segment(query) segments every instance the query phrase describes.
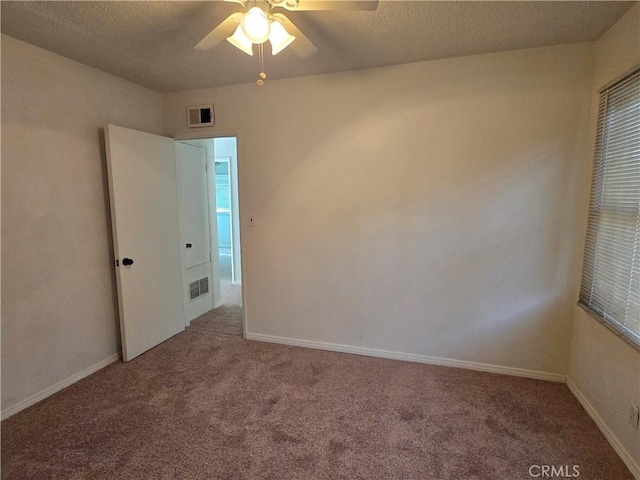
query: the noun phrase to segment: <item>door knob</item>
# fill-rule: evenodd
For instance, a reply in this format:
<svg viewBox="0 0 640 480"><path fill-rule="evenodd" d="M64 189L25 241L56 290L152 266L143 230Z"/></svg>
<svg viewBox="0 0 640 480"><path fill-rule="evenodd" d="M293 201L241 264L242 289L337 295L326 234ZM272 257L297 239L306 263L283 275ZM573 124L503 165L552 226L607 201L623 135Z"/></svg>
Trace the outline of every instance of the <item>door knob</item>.
<svg viewBox="0 0 640 480"><path fill-rule="evenodd" d="M133 264L135 262L132 259L128 258L123 258L122 263L125 266L129 266Z"/></svg>
<svg viewBox="0 0 640 480"><path fill-rule="evenodd" d="M186 243L186 248L192 248L192 244L190 243Z"/></svg>

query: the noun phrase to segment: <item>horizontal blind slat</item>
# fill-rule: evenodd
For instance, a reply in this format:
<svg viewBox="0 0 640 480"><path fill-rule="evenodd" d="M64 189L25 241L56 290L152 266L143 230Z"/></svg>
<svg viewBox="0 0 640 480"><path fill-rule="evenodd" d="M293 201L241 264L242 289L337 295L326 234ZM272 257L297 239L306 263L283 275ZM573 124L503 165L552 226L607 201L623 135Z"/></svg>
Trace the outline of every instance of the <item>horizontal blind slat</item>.
<svg viewBox="0 0 640 480"><path fill-rule="evenodd" d="M640 69L601 93L598 111L593 175L583 262L582 280L579 295L582 303L596 312L619 331L640 345Z"/></svg>

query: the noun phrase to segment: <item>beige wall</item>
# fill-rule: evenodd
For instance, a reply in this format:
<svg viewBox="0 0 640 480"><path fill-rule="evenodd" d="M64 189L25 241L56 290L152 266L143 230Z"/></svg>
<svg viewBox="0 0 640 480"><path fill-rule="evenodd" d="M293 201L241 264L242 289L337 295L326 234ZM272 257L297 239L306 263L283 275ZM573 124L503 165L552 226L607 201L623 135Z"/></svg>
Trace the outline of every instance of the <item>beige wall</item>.
<svg viewBox="0 0 640 480"><path fill-rule="evenodd" d="M581 255L575 248L584 240L579 216L586 187L589 121L594 51L590 43L468 57L270 82L261 88L251 84L164 95L164 128L166 134L186 134L185 106L215 102L217 126L212 130L198 129L198 134L218 132L239 133L240 207L243 220L243 279L248 333L384 350L561 374L567 371L570 327ZM256 227L246 228L248 214L256 217Z"/></svg>
<svg viewBox="0 0 640 480"><path fill-rule="evenodd" d="M83 371L117 353L119 344L113 285L104 153L101 127L108 122L159 134L161 127L161 98L159 94L3 35L2 42L2 409L7 409L35 394Z"/></svg>
<svg viewBox="0 0 640 480"><path fill-rule="evenodd" d="M640 475L640 432L632 429L628 422L629 404L640 405L640 350L633 348L591 317L577 305L574 310L571 344L571 357L568 377L590 405L611 434L615 436L626 453L620 452L625 460L635 462L636 475ZM640 5L636 5L597 42L596 64L592 96L593 102L591 125L595 126L596 122L598 95L597 90L640 63ZM591 168L595 139L595 127L588 144L590 156L586 161ZM588 194L581 203L582 207L583 232L586 228ZM591 177L587 177L584 184L589 183Z"/></svg>

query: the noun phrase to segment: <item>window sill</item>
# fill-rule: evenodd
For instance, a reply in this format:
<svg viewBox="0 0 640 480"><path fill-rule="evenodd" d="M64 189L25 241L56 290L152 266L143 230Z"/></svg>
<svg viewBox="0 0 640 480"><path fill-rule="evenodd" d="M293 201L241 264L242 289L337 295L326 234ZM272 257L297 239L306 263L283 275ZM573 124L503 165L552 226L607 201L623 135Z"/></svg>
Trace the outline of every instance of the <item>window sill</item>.
<svg viewBox="0 0 640 480"><path fill-rule="evenodd" d="M599 314L590 308L579 301L576 305L583 310L591 317L603 325L608 329L615 335L623 340L637 350L640 351L640 344L634 339L630 337L623 331L618 328L614 325L607 321Z"/></svg>

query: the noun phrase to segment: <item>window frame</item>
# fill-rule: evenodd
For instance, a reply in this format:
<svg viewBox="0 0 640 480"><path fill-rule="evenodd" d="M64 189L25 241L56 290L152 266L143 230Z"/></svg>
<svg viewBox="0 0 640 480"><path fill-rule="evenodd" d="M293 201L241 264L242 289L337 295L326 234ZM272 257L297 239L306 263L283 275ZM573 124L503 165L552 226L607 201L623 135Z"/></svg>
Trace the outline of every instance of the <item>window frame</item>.
<svg viewBox="0 0 640 480"><path fill-rule="evenodd" d="M620 322L606 318L601 314L582 301L579 293L578 298L577 305L589 315L627 343L637 350L640 350L640 332L636 335L639 337L631 336L636 334L623 326ZM598 90L598 105L600 104L601 96L608 90L623 82L629 78L640 73L640 63L615 79L609 82ZM601 134L598 126L596 123L595 136L592 140L594 145L593 158L590 187L588 214L591 214L591 199L593 195L598 193L592 191L591 186L595 176L599 174L596 170L598 158L598 141ZM582 264L582 272L580 276L580 291L582 288L584 271L586 254L588 223L588 219L586 222L584 235L585 241L583 245ZM605 121L607 117L606 109L604 113ZM599 111L595 118L599 119ZM603 212L599 212L601 217Z"/></svg>

